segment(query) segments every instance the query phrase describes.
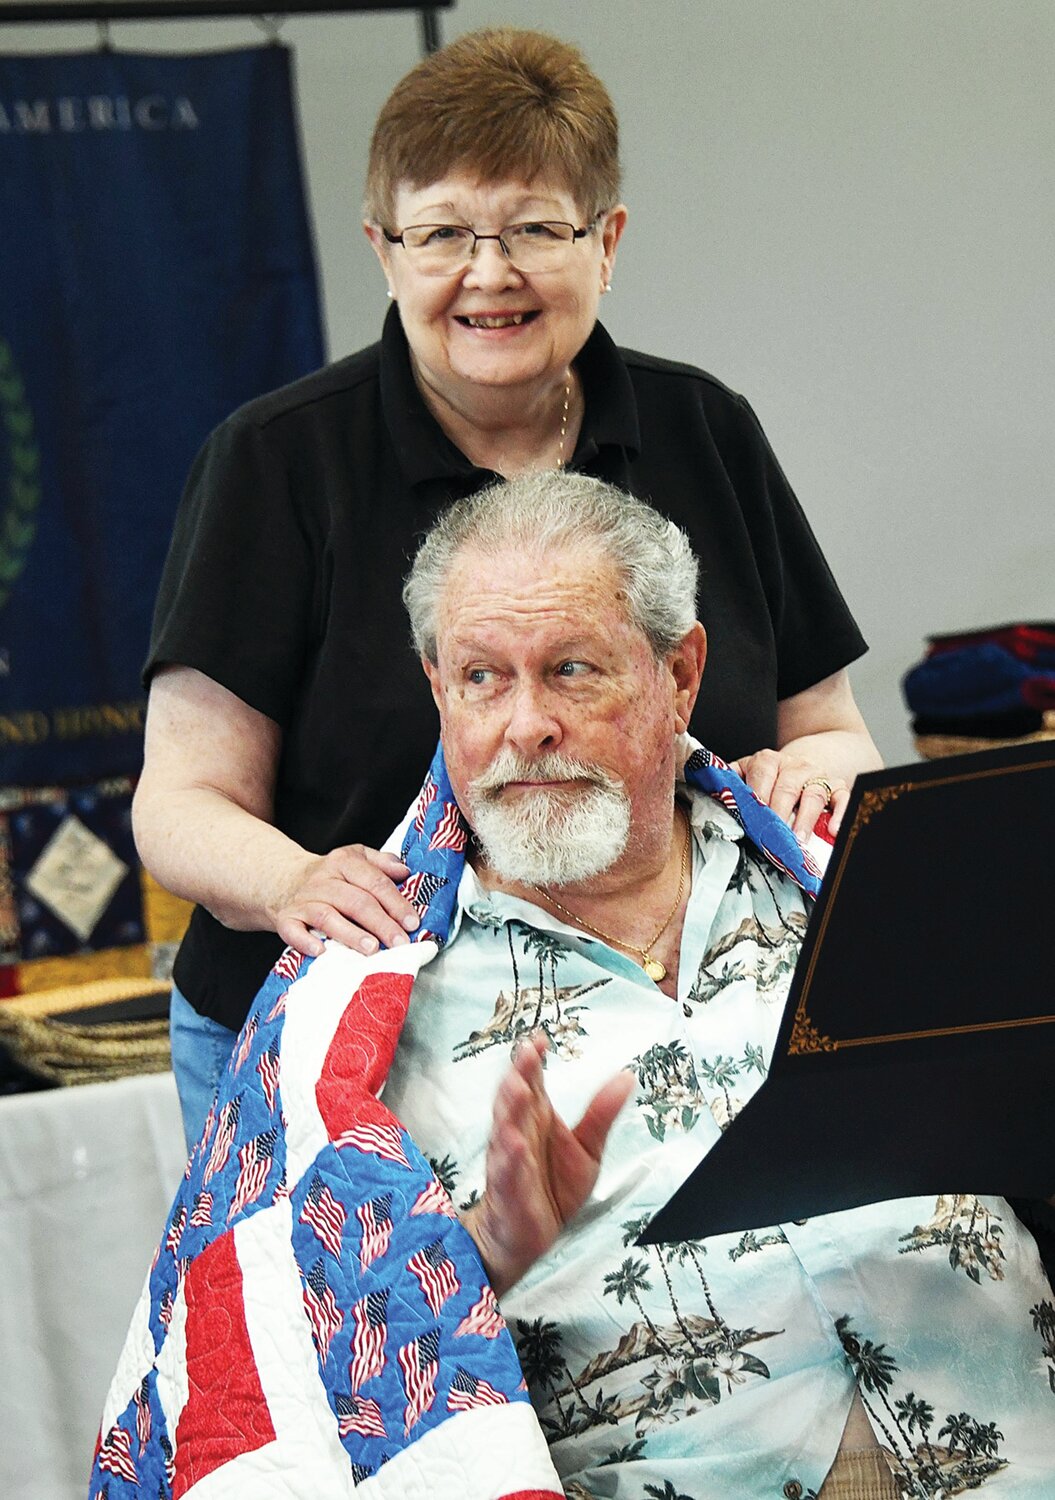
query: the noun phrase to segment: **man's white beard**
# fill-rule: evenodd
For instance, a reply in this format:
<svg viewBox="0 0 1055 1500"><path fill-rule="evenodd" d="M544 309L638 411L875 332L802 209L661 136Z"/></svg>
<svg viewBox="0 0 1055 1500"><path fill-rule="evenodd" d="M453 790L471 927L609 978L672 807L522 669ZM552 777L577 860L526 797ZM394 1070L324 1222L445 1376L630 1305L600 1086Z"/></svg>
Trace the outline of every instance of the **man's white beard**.
<svg viewBox="0 0 1055 1500"><path fill-rule="evenodd" d="M564 756L558 752L531 761L507 748L500 752L487 772L469 785L468 796L470 822L490 868L502 879L528 885L559 886L576 885L608 870L627 847L631 822L630 800L621 784L599 768ZM500 791L509 782L540 780L587 782L587 787L557 791L542 786L533 791L520 790L507 801Z"/></svg>

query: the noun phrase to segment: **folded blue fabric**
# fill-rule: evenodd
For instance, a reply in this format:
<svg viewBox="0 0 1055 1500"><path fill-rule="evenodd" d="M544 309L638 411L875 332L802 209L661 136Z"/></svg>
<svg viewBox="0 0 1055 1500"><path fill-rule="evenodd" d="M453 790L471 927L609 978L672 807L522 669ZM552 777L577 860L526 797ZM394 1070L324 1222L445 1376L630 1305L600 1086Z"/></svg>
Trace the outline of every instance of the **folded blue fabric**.
<svg viewBox="0 0 1055 1500"><path fill-rule="evenodd" d="M1023 706L1023 684L1037 682L1048 685L1055 692L1055 675L1037 672L1035 664L1019 660L1003 647L988 643L940 653L926 659L908 672L902 682L904 697L910 709L917 715L955 714L988 714L1009 711Z"/></svg>

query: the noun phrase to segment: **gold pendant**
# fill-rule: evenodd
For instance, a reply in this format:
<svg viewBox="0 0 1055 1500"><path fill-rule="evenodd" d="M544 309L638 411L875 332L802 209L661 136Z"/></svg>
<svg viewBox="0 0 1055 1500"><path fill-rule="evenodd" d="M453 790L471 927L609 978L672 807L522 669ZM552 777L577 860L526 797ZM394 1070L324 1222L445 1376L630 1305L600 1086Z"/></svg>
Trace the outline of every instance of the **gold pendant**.
<svg viewBox="0 0 1055 1500"><path fill-rule="evenodd" d="M666 977L667 970L664 964L650 955L646 954L643 959L643 967L646 974L653 982L658 983Z"/></svg>

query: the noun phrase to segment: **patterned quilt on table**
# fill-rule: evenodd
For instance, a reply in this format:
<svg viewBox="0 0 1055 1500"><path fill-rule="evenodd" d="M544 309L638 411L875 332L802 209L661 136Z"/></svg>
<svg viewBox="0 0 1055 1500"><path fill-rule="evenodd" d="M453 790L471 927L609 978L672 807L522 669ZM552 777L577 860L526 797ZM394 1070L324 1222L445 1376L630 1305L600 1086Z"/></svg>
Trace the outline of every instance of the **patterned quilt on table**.
<svg viewBox="0 0 1055 1500"><path fill-rule="evenodd" d="M415 973L442 947L454 908L467 834L438 752L407 829L402 855L412 871L403 888L423 916L412 944L367 959L332 942L315 961L286 950L256 999L186 1172L144 1287L105 1407L91 1476L90 1499L323 1500L356 1492L357 1500L545 1500L563 1493L529 1400L512 1342L470 1237L433 1172L399 1123L377 1098L399 1037ZM813 893L817 871L789 832L717 758L699 750L686 766L686 778L723 801L764 853Z"/></svg>

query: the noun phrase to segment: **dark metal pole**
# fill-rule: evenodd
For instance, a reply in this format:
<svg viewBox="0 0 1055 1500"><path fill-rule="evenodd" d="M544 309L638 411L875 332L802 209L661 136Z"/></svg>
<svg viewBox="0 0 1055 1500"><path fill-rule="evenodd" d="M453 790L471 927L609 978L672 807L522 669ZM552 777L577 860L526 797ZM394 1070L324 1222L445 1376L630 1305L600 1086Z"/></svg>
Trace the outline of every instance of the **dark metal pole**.
<svg viewBox="0 0 1055 1500"><path fill-rule="evenodd" d="M180 19L260 15L261 9L250 0L0 0L0 25L12 22L25 23ZM340 13L360 11L419 11L423 42L426 50L436 50L439 45L438 12L453 5L454 0L436 0L428 10L421 10L414 0L281 0L280 10L282 15Z"/></svg>
<svg viewBox="0 0 1055 1500"><path fill-rule="evenodd" d="M442 45L440 30L439 14L436 8L421 8L419 15L420 30L423 51L427 55L438 51Z"/></svg>

